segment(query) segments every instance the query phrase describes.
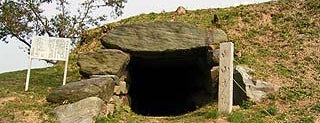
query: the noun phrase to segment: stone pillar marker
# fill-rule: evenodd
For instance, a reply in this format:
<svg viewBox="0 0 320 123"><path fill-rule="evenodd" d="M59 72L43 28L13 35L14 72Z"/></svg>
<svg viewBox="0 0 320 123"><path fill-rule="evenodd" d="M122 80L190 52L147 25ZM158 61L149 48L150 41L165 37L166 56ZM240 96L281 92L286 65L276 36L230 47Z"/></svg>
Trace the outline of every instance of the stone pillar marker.
<svg viewBox="0 0 320 123"><path fill-rule="evenodd" d="M219 59L220 57L219 64L219 80L218 99L218 111L222 113L231 113L232 109L233 97L233 72L234 48L234 44L231 42L223 42L225 43L220 43L220 50Z"/></svg>

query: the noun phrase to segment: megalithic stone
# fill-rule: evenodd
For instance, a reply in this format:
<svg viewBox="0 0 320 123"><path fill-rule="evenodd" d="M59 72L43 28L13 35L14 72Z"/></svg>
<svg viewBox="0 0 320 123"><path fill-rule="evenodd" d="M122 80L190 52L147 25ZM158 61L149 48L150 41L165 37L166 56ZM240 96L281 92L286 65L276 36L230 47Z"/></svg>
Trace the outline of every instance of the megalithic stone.
<svg viewBox="0 0 320 123"><path fill-rule="evenodd" d="M234 56L233 58L234 50L234 44L231 42L226 42L224 43L220 43L220 54L219 73L219 81L218 100L218 111L222 113L231 113L232 109L233 99L233 62Z"/></svg>

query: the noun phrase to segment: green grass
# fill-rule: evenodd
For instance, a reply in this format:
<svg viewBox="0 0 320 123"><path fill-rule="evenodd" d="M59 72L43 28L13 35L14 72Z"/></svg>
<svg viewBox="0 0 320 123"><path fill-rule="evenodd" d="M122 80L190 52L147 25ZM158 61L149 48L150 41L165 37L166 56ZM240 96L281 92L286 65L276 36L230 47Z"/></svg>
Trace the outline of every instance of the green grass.
<svg viewBox="0 0 320 123"><path fill-rule="evenodd" d="M254 103L250 101L245 101L239 106L244 109L248 109L254 105Z"/></svg>
<svg viewBox="0 0 320 123"><path fill-rule="evenodd" d="M5 120L3 121L10 122L32 122L32 118L31 121L24 121L23 117L32 117L35 115L37 120L33 122L55 122L53 115L52 110L57 105L53 104L49 104L49 103L45 101L46 96L50 93L52 89L62 85L63 73L63 67L62 63L60 63L53 67L41 69L35 69L31 70L29 90L26 92L24 91L24 87L26 76L26 70L6 73L0 74L0 100L5 100L4 103L0 104L0 121ZM69 82L78 80L80 75L78 75L77 69L69 69L67 79ZM70 65L75 64L71 62Z"/></svg>
<svg viewBox="0 0 320 123"><path fill-rule="evenodd" d="M278 72L279 73L284 76L289 78L295 76L297 73L294 71L288 68L282 64L281 63L277 63L276 65L275 63L275 66Z"/></svg>
<svg viewBox="0 0 320 123"><path fill-rule="evenodd" d="M277 109L275 105L269 105L267 108L265 113L272 115L276 115L277 111Z"/></svg>
<svg viewBox="0 0 320 123"><path fill-rule="evenodd" d="M107 117L109 118L102 117L104 118L98 118L95 123L118 123L119 121L119 119L112 117Z"/></svg>
<svg viewBox="0 0 320 123"><path fill-rule="evenodd" d="M228 116L228 120L231 122L240 122L244 120L244 114L241 112L233 112Z"/></svg>
<svg viewBox="0 0 320 123"><path fill-rule="evenodd" d="M314 110L320 113L320 102L316 104L314 108Z"/></svg>
<svg viewBox="0 0 320 123"><path fill-rule="evenodd" d="M255 54L250 54L252 55L246 55L235 59L235 61L239 64L243 64L252 65L256 63L256 59L254 58L256 58Z"/></svg>
<svg viewBox="0 0 320 123"><path fill-rule="evenodd" d="M282 122L312 122L319 117L320 109L320 91L319 87L320 75L320 55L319 51L320 35L320 16L319 12L320 0L281 0L250 5L243 5L235 7L212 9L202 9L188 12L187 14L176 16L176 21L192 24L200 28L209 29L213 14L218 14L222 28L228 35L230 41L234 42L235 46L235 51L240 52L242 56L236 57L235 64L244 64L255 70L253 77L283 86L279 92L272 95L266 100L260 103L252 103L246 102L242 104L240 109L234 111L229 115L220 114L216 111L217 107L217 103L212 103L197 110L180 116L159 118L142 116L134 113L127 109L123 110L112 117L105 118L101 118L96 122L129 122L133 123L138 122L159 122L174 123L185 122L189 123L194 122L213 122L220 119L226 119L231 122L239 123ZM24 86L26 71L22 71L0 74L0 100L8 100L0 104L0 122L4 121L9 122L23 122L23 118L28 118L36 114L37 118L32 119L41 122L55 122L52 111L55 105L46 102L45 97L55 88L62 84L63 68L63 62L51 68L31 70L30 89L28 92L24 92ZM78 52L84 52L93 51L101 48L99 38L105 30L104 28L97 28L88 31L72 54L69 61L67 82L78 81L80 77L76 63ZM175 14L174 12L166 12L164 13L157 13L143 14L106 25L108 28L112 29L120 25L126 24L141 23L159 21L170 21Z"/></svg>
<svg viewBox="0 0 320 123"><path fill-rule="evenodd" d="M254 113L249 111L236 111L232 112L229 116L228 114L228 120L233 123L263 123L265 122L264 118L267 116L263 113L259 112Z"/></svg>
<svg viewBox="0 0 320 123"><path fill-rule="evenodd" d="M210 111L206 113L206 118L211 119L217 119L218 118L220 114L217 109Z"/></svg>

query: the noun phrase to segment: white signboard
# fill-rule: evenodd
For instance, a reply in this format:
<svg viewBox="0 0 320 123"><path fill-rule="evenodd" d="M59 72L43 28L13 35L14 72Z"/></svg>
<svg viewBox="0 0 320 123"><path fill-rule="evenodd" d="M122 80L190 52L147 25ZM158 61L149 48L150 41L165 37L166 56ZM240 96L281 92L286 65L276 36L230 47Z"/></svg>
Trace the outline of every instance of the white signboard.
<svg viewBox="0 0 320 123"><path fill-rule="evenodd" d="M44 59L51 60L56 60L65 61L69 58L67 58L69 50L70 40L71 39L66 38L62 38L46 37L42 37L38 36L33 38L31 46L31 54L30 54L32 58Z"/></svg>
<svg viewBox="0 0 320 123"><path fill-rule="evenodd" d="M28 89L30 76L30 73L32 61L33 58L50 60L54 60L65 61L65 68L64 73L63 84L64 86L66 82L67 68L69 53L70 39L66 38L44 37L46 36L36 36L32 38L31 50L29 57L29 66L27 74L26 82L25 87L25 91L29 90Z"/></svg>

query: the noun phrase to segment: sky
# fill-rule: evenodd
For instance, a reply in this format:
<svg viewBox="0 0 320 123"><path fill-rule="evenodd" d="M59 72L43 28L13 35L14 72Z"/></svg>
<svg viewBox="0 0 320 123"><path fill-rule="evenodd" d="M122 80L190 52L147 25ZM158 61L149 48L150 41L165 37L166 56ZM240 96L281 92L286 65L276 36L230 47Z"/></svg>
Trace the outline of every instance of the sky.
<svg viewBox="0 0 320 123"><path fill-rule="evenodd" d="M178 6L184 6L187 10L191 10L211 8L223 8L233 6L265 2L271 0L134 0L128 0L123 10L124 14L116 19L110 19L109 22L113 22L116 21L133 16L141 14L147 14L152 12L157 13L164 11L168 12L175 11ZM13 40L8 43L0 42L0 73L14 71L28 69L28 57L27 53L22 50L24 46L20 41ZM50 64L47 64L45 61L37 59L32 59L32 68L41 68L50 66ZM85 0L67 0L71 3L76 2L83 1ZM54 7L45 7L50 9L52 9L48 11L54 10Z"/></svg>

